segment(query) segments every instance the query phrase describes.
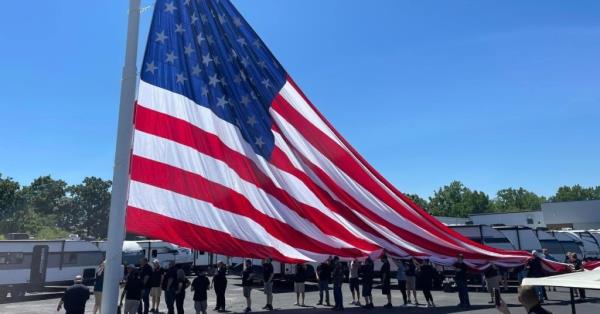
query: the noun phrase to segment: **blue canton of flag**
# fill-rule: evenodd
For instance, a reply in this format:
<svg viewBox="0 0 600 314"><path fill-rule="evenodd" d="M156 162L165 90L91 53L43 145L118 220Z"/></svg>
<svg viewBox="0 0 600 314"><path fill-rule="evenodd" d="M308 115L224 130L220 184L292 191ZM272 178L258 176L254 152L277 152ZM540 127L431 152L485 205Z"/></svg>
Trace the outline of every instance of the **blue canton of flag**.
<svg viewBox="0 0 600 314"><path fill-rule="evenodd" d="M269 108L273 99L285 83L286 73L253 30L229 1L211 0L157 0L155 6L155 10L149 34L142 68L141 79L146 82L185 96L201 106L205 106L221 118L237 126L243 137L253 148L255 152L268 159L274 147L274 139L271 129L272 122L269 113Z"/></svg>

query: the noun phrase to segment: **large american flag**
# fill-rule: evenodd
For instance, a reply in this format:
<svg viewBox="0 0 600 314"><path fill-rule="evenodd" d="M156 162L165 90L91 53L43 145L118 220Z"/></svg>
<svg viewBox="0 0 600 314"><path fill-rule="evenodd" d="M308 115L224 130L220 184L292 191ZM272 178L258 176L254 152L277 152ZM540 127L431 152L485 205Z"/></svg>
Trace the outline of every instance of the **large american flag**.
<svg viewBox="0 0 600 314"><path fill-rule="evenodd" d="M490 262L508 266L521 264L532 256L528 253L494 249L471 241L440 223L396 189L364 160L333 127L307 98L232 4L226 0L157 0L155 6L141 72L136 108L127 215L127 231L197 249L226 255L259 258L269 256L284 262L321 261L333 254L344 258L374 256L384 252L393 256L429 258L441 264L452 264L457 254L462 253L470 264L482 266Z"/></svg>

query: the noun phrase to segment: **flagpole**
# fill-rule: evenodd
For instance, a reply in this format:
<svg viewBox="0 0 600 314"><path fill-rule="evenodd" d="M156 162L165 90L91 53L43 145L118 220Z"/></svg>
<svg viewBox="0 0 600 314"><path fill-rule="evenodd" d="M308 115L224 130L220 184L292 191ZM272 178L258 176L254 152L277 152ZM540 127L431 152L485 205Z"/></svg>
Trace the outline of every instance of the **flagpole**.
<svg viewBox="0 0 600 314"><path fill-rule="evenodd" d="M106 265L104 275L103 292L101 314L114 314L118 303L119 293L119 288L118 284L123 275L121 266L122 260L122 247L125 234L125 213L129 176L130 155L132 146L134 102L136 97L137 61L137 53L140 11L140 0L130 0L129 4L127 37L125 59L122 76L117 137L113 176L106 253Z"/></svg>

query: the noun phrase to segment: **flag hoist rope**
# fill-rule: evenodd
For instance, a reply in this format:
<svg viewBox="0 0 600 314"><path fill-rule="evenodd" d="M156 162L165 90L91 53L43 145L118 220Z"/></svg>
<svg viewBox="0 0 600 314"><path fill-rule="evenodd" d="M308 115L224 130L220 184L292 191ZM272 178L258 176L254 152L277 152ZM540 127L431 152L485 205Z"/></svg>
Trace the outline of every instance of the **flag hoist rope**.
<svg viewBox="0 0 600 314"><path fill-rule="evenodd" d="M119 295L119 288L118 284L123 275L121 266L122 258L122 246L125 234L125 213L129 176L130 153L132 145L133 114L136 91L137 66L136 68L140 12L140 0L129 0L128 25L125 60L122 76L119 112L117 137L109 219L106 253L106 266L104 274L103 294L101 312L103 314L115 314Z"/></svg>

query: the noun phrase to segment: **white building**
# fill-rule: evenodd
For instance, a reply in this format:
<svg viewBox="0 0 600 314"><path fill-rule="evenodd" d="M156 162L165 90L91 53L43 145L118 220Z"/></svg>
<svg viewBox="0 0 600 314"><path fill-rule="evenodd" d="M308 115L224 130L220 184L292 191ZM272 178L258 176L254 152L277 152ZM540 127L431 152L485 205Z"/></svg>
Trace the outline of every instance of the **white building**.
<svg viewBox="0 0 600 314"><path fill-rule="evenodd" d="M559 229L566 228L587 230L590 229L600 229L600 200L591 200L589 201L578 201L562 202L542 203L542 210L544 219L549 229Z"/></svg>
<svg viewBox="0 0 600 314"><path fill-rule="evenodd" d="M490 213L474 214L470 215L470 219L472 220L473 224L494 225L524 226L529 227L533 229L541 227L546 227L546 223L542 211L528 211L526 212L517 212L495 213Z"/></svg>

